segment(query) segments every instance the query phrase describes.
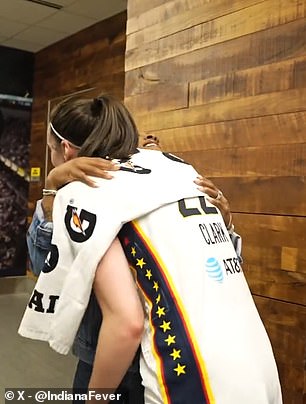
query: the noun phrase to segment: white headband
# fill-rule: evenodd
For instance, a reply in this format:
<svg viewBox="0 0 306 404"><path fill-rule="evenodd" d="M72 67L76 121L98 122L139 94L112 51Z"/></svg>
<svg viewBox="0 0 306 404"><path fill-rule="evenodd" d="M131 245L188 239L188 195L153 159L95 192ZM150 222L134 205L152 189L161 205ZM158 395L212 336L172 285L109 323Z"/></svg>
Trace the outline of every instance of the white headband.
<svg viewBox="0 0 306 404"><path fill-rule="evenodd" d="M68 141L73 147L77 149L81 149L81 147L74 144L70 141L59 134L55 129L52 123L51 122L49 123L51 128L54 133L59 139Z"/></svg>

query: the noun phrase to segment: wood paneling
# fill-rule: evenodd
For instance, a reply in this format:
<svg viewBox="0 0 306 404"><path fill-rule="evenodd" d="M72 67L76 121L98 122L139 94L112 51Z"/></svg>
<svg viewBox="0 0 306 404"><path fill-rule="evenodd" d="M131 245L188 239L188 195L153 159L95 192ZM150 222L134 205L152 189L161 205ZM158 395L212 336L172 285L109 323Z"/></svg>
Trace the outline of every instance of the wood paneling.
<svg viewBox="0 0 306 404"><path fill-rule="evenodd" d="M127 40L125 70L125 99L136 120L142 136L153 134L158 136L164 149L174 152L192 163L201 174L211 178L223 191L230 201L236 228L243 236L243 268L261 315L271 339L279 368L285 404L302 404L305 397L306 323L306 186L306 0L164 0L128 0Z"/></svg>
<svg viewBox="0 0 306 404"><path fill-rule="evenodd" d="M280 103L280 96L279 92L270 93L235 99L225 100L221 102L210 103L193 107L181 109L173 111L164 111L151 114L139 115L135 114L136 121L141 131L148 132L157 131L163 129L201 124L205 123L231 121L245 118L260 117L270 115L301 111L306 111L306 88L283 91L281 96L282 100Z"/></svg>
<svg viewBox="0 0 306 404"><path fill-rule="evenodd" d="M265 0L216 0L212 3L200 1L195 9L195 2L177 0L168 2L159 7L154 8L143 14L138 18L129 19L127 26L128 42L127 51L145 43L160 39L194 26L203 24L204 22L213 20L235 12L255 4L261 3ZM163 23L167 20L167 24Z"/></svg>
<svg viewBox="0 0 306 404"><path fill-rule="evenodd" d="M271 0L260 2L254 5L211 20L206 22L195 25L188 28L188 19L184 21L179 32L169 35L164 34L159 38L153 38L152 42L150 34L144 38L141 44L135 45L130 50L130 34L127 38L126 71L131 70L141 66L191 52L197 49L231 40L252 33L300 19L305 18L305 7L300 5L300 0ZM196 6L193 10L194 15L198 13L203 16L205 15L205 6L199 10ZM163 25L169 26L166 18L160 24L159 30L162 30Z"/></svg>
<svg viewBox="0 0 306 404"><path fill-rule="evenodd" d="M273 348L277 361L282 387L284 404L304 404L303 398L304 386L304 368L305 346L306 322L306 308L296 304L286 303L271 299L259 296L254 296L256 304L261 315L264 320L266 328L272 342Z"/></svg>
<svg viewBox="0 0 306 404"><path fill-rule="evenodd" d="M301 143L298 149L295 144L287 145L276 145L268 146L266 145L264 149L260 146L256 146L241 148L229 148L222 150L200 150L185 152L184 156L188 161L192 161L198 166L202 166L205 171L206 175L253 177L257 176L281 177L306 176L306 143ZM257 163L262 159L262 164ZM303 189L299 191L303 194Z"/></svg>
<svg viewBox="0 0 306 404"><path fill-rule="evenodd" d="M208 79L192 82L190 84L190 106L200 105L223 100L257 95L261 94L287 90L296 88L305 87L306 81L306 56L296 59L243 70L244 71L231 72L225 75Z"/></svg>
<svg viewBox="0 0 306 404"><path fill-rule="evenodd" d="M164 61L147 64L136 69L126 72L125 79L125 95L128 96L138 93L143 93L147 85L152 86L152 80L155 84L173 82L180 83L191 82L217 76L228 74L229 72L242 70L273 63L298 58L306 54L306 26L304 18L280 26L238 37L233 40L202 48Z"/></svg>
<svg viewBox="0 0 306 404"><path fill-rule="evenodd" d="M134 111L137 111L137 114L145 114L148 112L152 111L156 112L160 110L173 110L188 107L188 84L186 83L184 84L175 84L155 86L154 91L154 98L152 98L152 94L149 92L134 96L125 98L125 103L128 108Z"/></svg>
<svg viewBox="0 0 306 404"><path fill-rule="evenodd" d="M126 13L124 12L101 22L53 45L35 54L34 99L32 118L31 155L31 166L40 166L42 170L42 181L38 183L32 183L30 188L29 211L32 212L36 200L40 198L43 185L46 138L46 125L48 100L73 93L77 91L94 87L92 94L97 94L103 91L110 93L123 100L124 88L124 64L126 40Z"/></svg>
<svg viewBox="0 0 306 404"><path fill-rule="evenodd" d="M172 128L158 131L151 131L161 138L165 147L173 152L190 152L194 150L203 150L232 148L235 144L241 147L279 145L285 145L301 143L305 143L306 123L306 111L301 112L242 119L236 120L196 125L194 126ZM202 171L209 169L203 158L202 165Z"/></svg>
<svg viewBox="0 0 306 404"><path fill-rule="evenodd" d="M220 177L216 177L213 175L207 175L222 189L231 203L232 210L235 212L267 214L268 215L295 215L304 217L305 213L305 176L289 177L265 177L257 176L235 177L228 176ZM205 175L208 170L198 170ZM271 216L273 220L277 220L272 216ZM305 221L303 221L303 226L305 226Z"/></svg>

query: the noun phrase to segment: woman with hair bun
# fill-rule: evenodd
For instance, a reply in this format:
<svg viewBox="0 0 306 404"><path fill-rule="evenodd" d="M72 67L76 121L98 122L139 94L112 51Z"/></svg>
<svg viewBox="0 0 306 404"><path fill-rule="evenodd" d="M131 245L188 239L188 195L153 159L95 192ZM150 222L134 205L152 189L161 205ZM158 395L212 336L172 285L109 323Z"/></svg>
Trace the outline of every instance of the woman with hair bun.
<svg viewBox="0 0 306 404"><path fill-rule="evenodd" d="M103 314L89 385L93 390L110 388L115 391L128 369L141 341L140 368L144 390L145 403L216 403L280 404L282 400L276 365L269 340L255 306L227 228L233 232L231 220L225 223L217 206L224 200L221 191L208 186L210 190L204 195L198 188L197 174L193 167L172 154L138 148L138 132L132 117L123 104L105 95L93 100L83 99L70 99L63 102L52 112L48 140L53 165L60 165L79 156L98 157L116 161L120 167L111 181L94 177L95 188L78 181L71 182L59 190L45 189L45 196L55 198L53 209L53 234L50 252L23 318L19 331L24 336L46 340L60 353L68 353L80 324L90 300L92 287ZM118 398L134 404L140 402L126 395ZM88 393L93 401L98 398Z"/></svg>

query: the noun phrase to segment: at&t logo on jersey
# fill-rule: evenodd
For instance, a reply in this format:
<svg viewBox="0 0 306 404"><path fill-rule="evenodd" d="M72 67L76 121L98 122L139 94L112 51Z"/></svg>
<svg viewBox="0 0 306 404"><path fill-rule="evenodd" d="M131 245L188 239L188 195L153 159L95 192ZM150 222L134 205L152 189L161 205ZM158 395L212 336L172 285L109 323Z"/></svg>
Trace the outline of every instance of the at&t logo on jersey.
<svg viewBox="0 0 306 404"><path fill-rule="evenodd" d="M207 259L205 264L206 272L209 277L210 278L215 281L221 283L223 282L224 277L223 273L222 268L216 258L212 257Z"/></svg>
<svg viewBox="0 0 306 404"><path fill-rule="evenodd" d="M223 283L225 276L233 275L241 273L242 271L241 267L239 263L239 259L236 257L232 257L222 260L223 265L219 263L219 261L215 257L211 257L206 260L205 265L205 269L208 277L214 281L219 283Z"/></svg>

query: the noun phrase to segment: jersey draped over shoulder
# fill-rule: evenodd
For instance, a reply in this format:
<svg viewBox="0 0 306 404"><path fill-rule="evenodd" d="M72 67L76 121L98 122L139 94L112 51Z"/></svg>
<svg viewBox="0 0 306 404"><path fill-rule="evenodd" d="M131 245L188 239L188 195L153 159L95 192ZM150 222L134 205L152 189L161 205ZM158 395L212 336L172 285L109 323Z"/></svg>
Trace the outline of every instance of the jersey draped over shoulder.
<svg viewBox="0 0 306 404"><path fill-rule="evenodd" d="M65 354L69 351L88 302L97 265L124 223L144 215L162 206L183 198L202 195L193 182L197 174L193 167L172 155L150 150L139 150L130 160L122 164L120 170L114 173L114 178L110 181L95 177L98 187L92 188L80 182L73 182L60 189L55 198L53 212L53 232L51 249L26 309L18 332L25 337L48 341L53 349ZM180 178L180 183L175 182L175 178Z"/></svg>
<svg viewBox="0 0 306 404"><path fill-rule="evenodd" d="M118 235L144 299L145 315L145 329L141 344L141 373L145 390L145 403L150 404L282 404L281 393L277 370L270 342L255 306L238 258L219 210L210 203L194 184L197 174L193 167L172 155L150 150L141 150L128 161L121 163L121 171L115 172L113 180L94 179L100 187L91 188L79 182L73 182L57 192L54 205L54 230L51 250L31 297L18 332L24 336L48 341L52 348L61 353L67 353L72 344L88 302L97 265L113 240Z"/></svg>

